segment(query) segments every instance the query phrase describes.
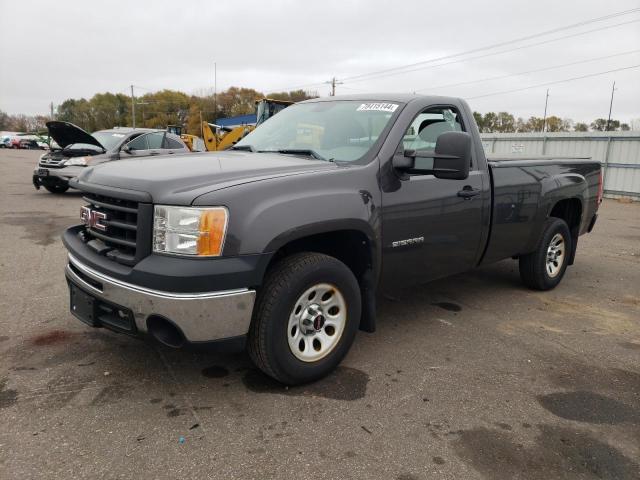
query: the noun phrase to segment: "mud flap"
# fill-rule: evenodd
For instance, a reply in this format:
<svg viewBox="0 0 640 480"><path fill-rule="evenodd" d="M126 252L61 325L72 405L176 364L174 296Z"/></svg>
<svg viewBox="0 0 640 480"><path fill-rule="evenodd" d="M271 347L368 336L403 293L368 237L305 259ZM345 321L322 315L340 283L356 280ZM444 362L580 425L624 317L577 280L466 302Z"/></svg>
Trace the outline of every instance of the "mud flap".
<svg viewBox="0 0 640 480"><path fill-rule="evenodd" d="M360 284L362 304L360 324L359 329L368 333L374 333L376 329L376 307L374 277L372 269L367 269L360 279Z"/></svg>

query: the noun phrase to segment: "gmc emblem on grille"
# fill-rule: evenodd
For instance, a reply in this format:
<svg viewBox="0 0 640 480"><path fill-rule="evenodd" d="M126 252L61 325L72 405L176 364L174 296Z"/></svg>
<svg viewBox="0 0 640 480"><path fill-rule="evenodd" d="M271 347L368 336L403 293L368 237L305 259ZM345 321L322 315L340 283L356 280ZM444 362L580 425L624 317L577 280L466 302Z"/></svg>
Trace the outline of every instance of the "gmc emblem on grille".
<svg viewBox="0 0 640 480"><path fill-rule="evenodd" d="M107 215L103 212L93 210L87 206L82 206L80 210L80 218L82 223L88 227L103 231L107 231L107 226L103 222L107 220Z"/></svg>

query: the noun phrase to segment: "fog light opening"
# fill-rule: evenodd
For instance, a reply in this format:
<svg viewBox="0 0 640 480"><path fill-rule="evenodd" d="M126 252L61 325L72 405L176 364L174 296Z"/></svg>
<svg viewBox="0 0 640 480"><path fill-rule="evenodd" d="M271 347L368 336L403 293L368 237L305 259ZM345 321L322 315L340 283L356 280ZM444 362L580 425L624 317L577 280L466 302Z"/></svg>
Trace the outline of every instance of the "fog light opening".
<svg viewBox="0 0 640 480"><path fill-rule="evenodd" d="M174 348L179 348L183 346L185 342L184 336L181 330L169 320L159 316L151 315L147 321L147 325L148 333L156 340L164 345Z"/></svg>

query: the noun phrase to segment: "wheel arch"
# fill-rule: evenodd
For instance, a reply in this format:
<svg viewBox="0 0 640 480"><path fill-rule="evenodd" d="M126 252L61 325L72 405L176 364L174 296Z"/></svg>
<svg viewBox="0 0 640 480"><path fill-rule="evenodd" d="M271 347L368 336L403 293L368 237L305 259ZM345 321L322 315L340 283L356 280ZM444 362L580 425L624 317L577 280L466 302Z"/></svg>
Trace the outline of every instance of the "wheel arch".
<svg viewBox="0 0 640 480"><path fill-rule="evenodd" d="M560 218L567 223L571 236L571 252L568 261L568 265L572 265L574 262L579 234L582 222L583 204L582 199L577 197L572 197L559 200L552 206L549 212L548 217Z"/></svg>
<svg viewBox="0 0 640 480"><path fill-rule="evenodd" d="M370 333L375 330L375 288L380 268L380 256L379 245L373 231L367 222L355 220L328 222L297 228L279 235L268 244L267 251L274 252L266 267L265 272L280 260L295 253L306 252L314 252L321 253L334 257L342 262L352 271L360 286L362 301L362 314L359 328Z"/></svg>

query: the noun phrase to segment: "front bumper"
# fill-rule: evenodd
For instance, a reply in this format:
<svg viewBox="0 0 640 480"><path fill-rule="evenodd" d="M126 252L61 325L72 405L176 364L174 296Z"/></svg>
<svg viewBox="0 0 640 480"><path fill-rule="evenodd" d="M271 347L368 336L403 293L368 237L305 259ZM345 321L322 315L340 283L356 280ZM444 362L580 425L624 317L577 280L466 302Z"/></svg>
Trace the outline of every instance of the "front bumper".
<svg viewBox="0 0 640 480"><path fill-rule="evenodd" d="M69 180L76 177L82 172L84 167L78 166L74 166L58 168L53 168L45 166L39 166L34 169L32 177L32 181L35 188L38 189L42 186L48 185L51 186L68 186ZM42 173L46 170L46 175Z"/></svg>
<svg viewBox="0 0 640 480"><path fill-rule="evenodd" d="M68 281L89 295L106 304L114 306L132 314L136 333L147 333L150 319L161 318L169 321L181 331L186 341L190 343L209 342L246 335L249 329L256 292L247 288L212 292L184 293L176 293L151 289L131 284L103 274L82 263L70 254L65 273Z"/></svg>

